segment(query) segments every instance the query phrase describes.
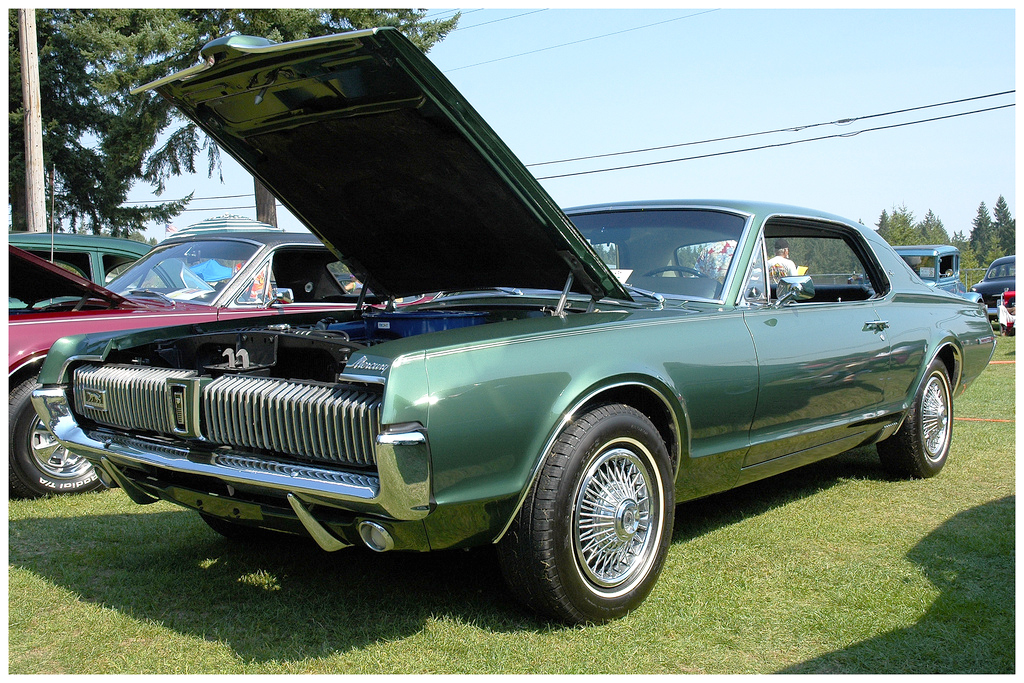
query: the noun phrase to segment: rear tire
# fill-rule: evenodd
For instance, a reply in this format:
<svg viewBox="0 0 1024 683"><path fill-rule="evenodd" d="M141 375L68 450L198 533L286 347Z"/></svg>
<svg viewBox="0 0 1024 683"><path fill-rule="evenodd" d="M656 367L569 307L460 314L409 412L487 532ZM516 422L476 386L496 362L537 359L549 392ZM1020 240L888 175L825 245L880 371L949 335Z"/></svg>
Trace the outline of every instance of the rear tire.
<svg viewBox="0 0 1024 683"><path fill-rule="evenodd" d="M37 383L37 376L32 376L11 391L9 397L9 431L10 439L9 462L9 489L12 496L24 498L36 498L49 495L79 493L95 490L103 486L91 464L83 458L67 451L43 424L32 406L31 395Z"/></svg>
<svg viewBox="0 0 1024 683"><path fill-rule="evenodd" d="M939 473L947 460L951 443L953 415L952 390L946 369L941 360L935 358L930 365L924 381L904 422L896 433L876 446L882 465L895 475L910 478L929 478Z"/></svg>
<svg viewBox="0 0 1024 683"><path fill-rule="evenodd" d="M673 468L664 442L652 422L636 410L624 405L613 404L596 407L567 426L556 441L524 504L498 548L503 573L513 593L531 608L569 623L598 623L625 615L643 602L657 581L670 544L674 513Z"/></svg>

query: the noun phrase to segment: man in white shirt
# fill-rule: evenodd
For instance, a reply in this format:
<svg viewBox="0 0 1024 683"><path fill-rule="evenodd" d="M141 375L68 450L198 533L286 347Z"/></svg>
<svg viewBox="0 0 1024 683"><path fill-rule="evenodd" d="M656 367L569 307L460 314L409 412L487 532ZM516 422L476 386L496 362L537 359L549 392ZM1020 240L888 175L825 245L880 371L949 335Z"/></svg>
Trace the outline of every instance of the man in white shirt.
<svg viewBox="0 0 1024 683"><path fill-rule="evenodd" d="M797 275L797 268L794 262L789 259L789 242L784 238L775 239L774 245L775 255L767 261L768 271L773 283L778 283L781 278Z"/></svg>

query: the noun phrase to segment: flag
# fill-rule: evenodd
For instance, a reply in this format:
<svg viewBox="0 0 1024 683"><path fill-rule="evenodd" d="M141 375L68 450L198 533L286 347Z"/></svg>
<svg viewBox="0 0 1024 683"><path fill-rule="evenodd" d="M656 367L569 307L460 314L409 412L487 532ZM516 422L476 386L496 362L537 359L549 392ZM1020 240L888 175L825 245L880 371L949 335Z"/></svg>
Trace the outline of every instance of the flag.
<svg viewBox="0 0 1024 683"><path fill-rule="evenodd" d="M177 232L177 228L171 224L167 223L165 226L165 237L170 236Z"/></svg>

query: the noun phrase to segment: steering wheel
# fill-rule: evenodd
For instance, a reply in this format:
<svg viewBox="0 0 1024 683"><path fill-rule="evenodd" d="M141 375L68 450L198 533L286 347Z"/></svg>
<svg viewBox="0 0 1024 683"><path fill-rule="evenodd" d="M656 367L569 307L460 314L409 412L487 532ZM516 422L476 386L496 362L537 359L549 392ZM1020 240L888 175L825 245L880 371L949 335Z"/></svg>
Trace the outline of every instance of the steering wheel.
<svg viewBox="0 0 1024 683"><path fill-rule="evenodd" d="M711 279L715 279L693 268L678 266L664 266L666 267L655 268L645 273L640 277L652 277L667 272L674 272L690 274L698 278Z"/></svg>

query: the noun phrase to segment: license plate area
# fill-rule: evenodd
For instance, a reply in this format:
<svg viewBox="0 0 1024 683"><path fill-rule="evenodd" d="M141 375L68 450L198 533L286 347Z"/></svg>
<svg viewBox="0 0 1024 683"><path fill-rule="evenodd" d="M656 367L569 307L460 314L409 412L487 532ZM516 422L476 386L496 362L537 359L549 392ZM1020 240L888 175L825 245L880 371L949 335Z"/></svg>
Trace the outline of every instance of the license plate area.
<svg viewBox="0 0 1024 683"><path fill-rule="evenodd" d="M218 517L235 520L260 521L264 519L260 506L211 494L202 493L177 487L169 487L166 491L166 495L176 502L192 509Z"/></svg>

